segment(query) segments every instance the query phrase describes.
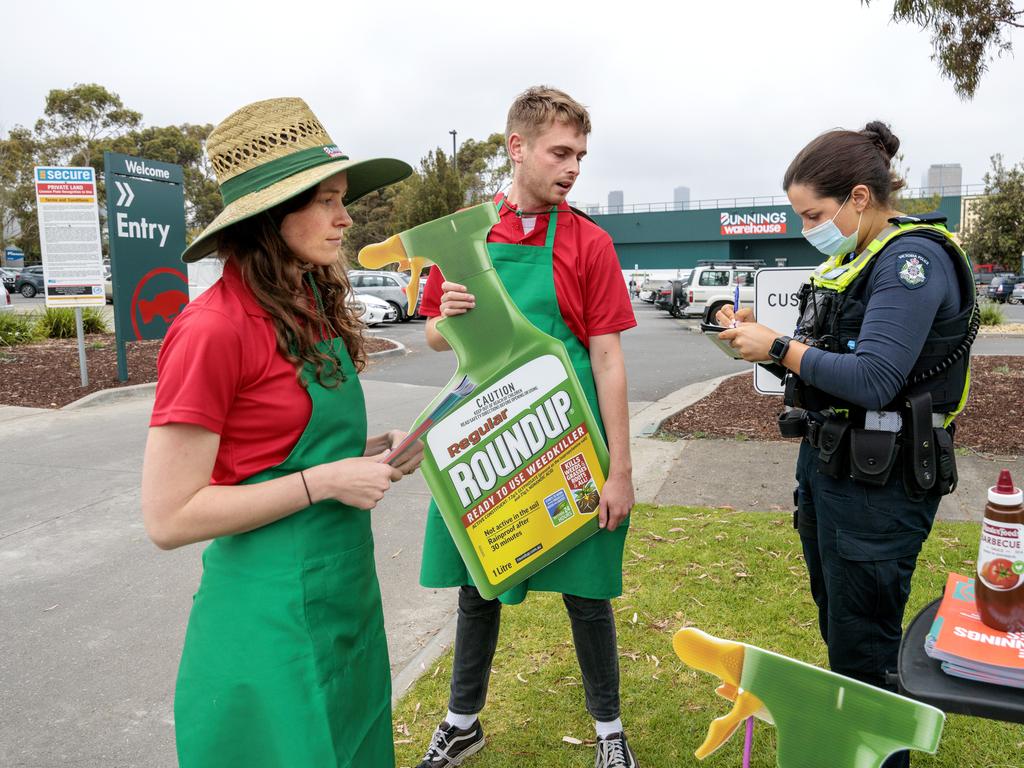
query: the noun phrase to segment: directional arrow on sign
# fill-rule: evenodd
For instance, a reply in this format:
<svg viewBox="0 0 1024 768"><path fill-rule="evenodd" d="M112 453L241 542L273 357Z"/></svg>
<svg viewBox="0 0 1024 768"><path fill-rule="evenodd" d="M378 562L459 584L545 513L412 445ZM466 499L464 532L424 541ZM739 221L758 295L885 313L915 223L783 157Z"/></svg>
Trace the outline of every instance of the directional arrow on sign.
<svg viewBox="0 0 1024 768"><path fill-rule="evenodd" d="M114 180L115 185L119 192L119 197L116 203L117 206L130 207L134 199L134 193L128 183Z"/></svg>

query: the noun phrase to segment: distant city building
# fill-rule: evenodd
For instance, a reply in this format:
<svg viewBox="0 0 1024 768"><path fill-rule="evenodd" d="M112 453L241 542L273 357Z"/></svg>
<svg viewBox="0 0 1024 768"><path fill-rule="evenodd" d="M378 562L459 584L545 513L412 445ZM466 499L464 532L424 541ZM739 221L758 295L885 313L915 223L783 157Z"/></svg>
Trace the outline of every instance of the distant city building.
<svg viewBox="0 0 1024 768"><path fill-rule="evenodd" d="M610 191L608 195L608 213L622 213L624 208L624 193L620 189L615 191Z"/></svg>
<svg viewBox="0 0 1024 768"><path fill-rule="evenodd" d="M947 164L932 164L925 175L922 185L926 194L959 195L961 190L963 174L961 165L957 162Z"/></svg>
<svg viewBox="0 0 1024 768"><path fill-rule="evenodd" d="M585 213L589 215L600 215L601 211L601 206L597 205L586 205L585 208Z"/></svg>
<svg viewBox="0 0 1024 768"><path fill-rule="evenodd" d="M673 192L673 201L677 210L682 210L686 208L690 200L690 188L686 186L677 186Z"/></svg>

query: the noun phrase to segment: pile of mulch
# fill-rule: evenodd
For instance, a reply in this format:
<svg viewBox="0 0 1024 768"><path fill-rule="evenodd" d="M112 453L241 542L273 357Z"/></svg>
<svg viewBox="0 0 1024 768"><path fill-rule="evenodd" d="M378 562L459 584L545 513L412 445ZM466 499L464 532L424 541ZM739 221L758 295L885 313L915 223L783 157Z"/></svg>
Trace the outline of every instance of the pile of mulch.
<svg viewBox="0 0 1024 768"><path fill-rule="evenodd" d="M135 341L125 345L129 380L121 383L117 376L117 353L113 334L87 334L85 341L89 386L82 388L81 383L77 339L48 340L37 343L0 348L0 405L49 408L60 408L95 391L156 381L156 363L161 341ZM382 351L396 347L390 340L366 336L366 352Z"/></svg>
<svg viewBox="0 0 1024 768"><path fill-rule="evenodd" d="M1024 452L1024 356L977 356L972 359L972 386L967 406L957 420L956 444L988 454L1010 455ZM782 397L755 395L749 374L728 378L709 396L668 418L661 426L661 432L678 437L694 439L706 437L761 440L782 440L775 422L783 408Z"/></svg>

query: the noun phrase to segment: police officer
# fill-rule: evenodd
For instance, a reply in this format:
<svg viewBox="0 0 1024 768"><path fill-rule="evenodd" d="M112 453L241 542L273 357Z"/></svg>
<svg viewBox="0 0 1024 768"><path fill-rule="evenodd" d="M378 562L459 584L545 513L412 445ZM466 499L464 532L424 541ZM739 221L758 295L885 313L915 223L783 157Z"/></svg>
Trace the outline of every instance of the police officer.
<svg viewBox="0 0 1024 768"><path fill-rule="evenodd" d="M721 334L747 361L769 362L786 377L786 411L779 419L784 436L803 436L797 465L796 522L832 670L879 687L893 688L905 606L918 553L929 533L941 496L956 487L956 473L952 442L953 420L966 403L970 346L979 322L970 262L945 229L941 215L903 217L892 207L891 196L905 184L890 169L901 142L883 122L870 122L862 131L832 130L812 140L793 160L784 176L784 188L803 225L803 236L827 257L801 292L800 321L793 339L756 323L751 310L726 308L716 317L721 325L736 325ZM907 752L891 755L885 768L910 765Z"/></svg>

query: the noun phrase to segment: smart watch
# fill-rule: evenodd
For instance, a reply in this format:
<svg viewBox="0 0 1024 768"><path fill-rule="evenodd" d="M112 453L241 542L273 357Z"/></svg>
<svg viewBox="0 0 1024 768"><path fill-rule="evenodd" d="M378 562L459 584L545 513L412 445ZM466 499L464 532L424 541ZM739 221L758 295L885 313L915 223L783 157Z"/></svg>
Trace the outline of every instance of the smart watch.
<svg viewBox="0 0 1024 768"><path fill-rule="evenodd" d="M770 358L775 362L781 365L783 359L788 351L792 338L788 336L781 336L773 341L768 353Z"/></svg>

